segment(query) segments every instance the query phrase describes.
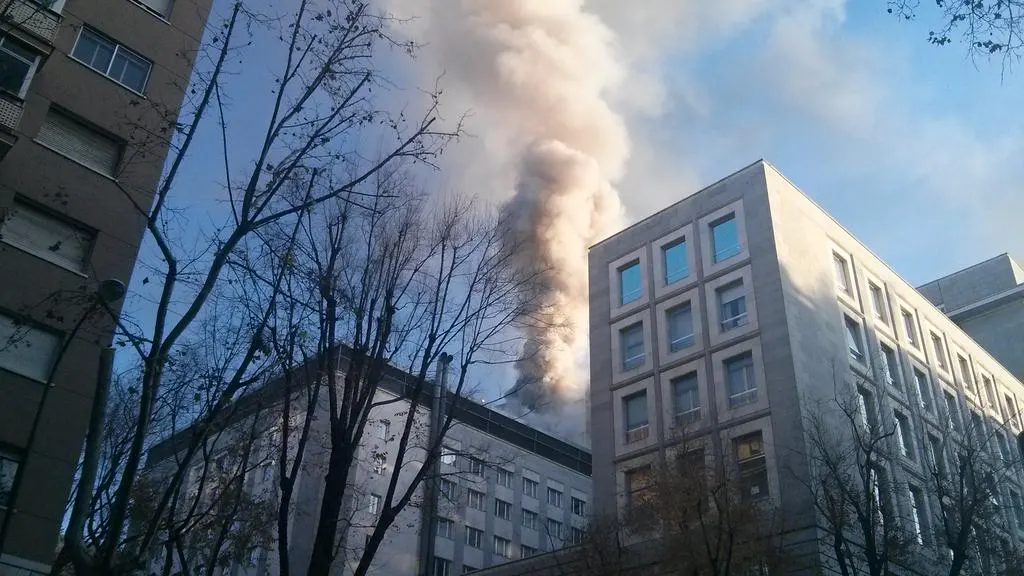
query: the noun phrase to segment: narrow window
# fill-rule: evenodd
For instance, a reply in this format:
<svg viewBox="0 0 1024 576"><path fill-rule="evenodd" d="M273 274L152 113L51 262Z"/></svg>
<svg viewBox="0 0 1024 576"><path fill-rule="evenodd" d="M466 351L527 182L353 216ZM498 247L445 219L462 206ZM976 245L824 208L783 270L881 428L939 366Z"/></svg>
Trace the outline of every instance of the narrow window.
<svg viewBox="0 0 1024 576"><path fill-rule="evenodd" d="M734 440L735 451L740 479L741 491L741 497L748 499L758 499L768 496L768 479L762 434L761 431L745 435Z"/></svg>
<svg viewBox="0 0 1024 576"><path fill-rule="evenodd" d="M647 502L649 498L653 496L652 492L653 488L653 471L649 465L643 467L635 468L625 471L624 477L627 505L630 509L634 509L639 506Z"/></svg>
<svg viewBox="0 0 1024 576"><path fill-rule="evenodd" d="M946 406L947 417L952 428L957 431L960 431L962 425L960 413L956 397L949 391L944 391L944 398Z"/></svg>
<svg viewBox="0 0 1024 576"><path fill-rule="evenodd" d="M699 421L701 417L701 407L697 374L691 373L680 377L672 379L670 383L673 395L674 420L677 426L686 426Z"/></svg>
<svg viewBox="0 0 1024 576"><path fill-rule="evenodd" d="M877 415L875 411L873 396L869 391L862 388L858 388L858 394L857 398L858 406L858 414L862 424L866 429L873 430L877 430Z"/></svg>
<svg viewBox="0 0 1024 576"><path fill-rule="evenodd" d="M721 262L737 255L741 251L738 235L738 231L735 214L730 214L710 224L712 242L713 260L716 263Z"/></svg>
<svg viewBox="0 0 1024 576"><path fill-rule="evenodd" d="M685 238L682 238L664 246L662 250L665 279L665 285L670 285L685 278L689 275L687 256L687 246Z"/></svg>
<svg viewBox="0 0 1024 576"><path fill-rule="evenodd" d="M972 393L976 393L974 382L968 360L962 355L957 355L961 377L966 389Z"/></svg>
<svg viewBox="0 0 1024 576"><path fill-rule="evenodd" d="M730 409L755 402L757 398L757 387L754 375L753 362L751 353L747 353L725 360L724 364Z"/></svg>
<svg viewBox="0 0 1024 576"><path fill-rule="evenodd" d="M571 497L571 503L572 513L577 516L586 517L586 501L582 499L575 497Z"/></svg>
<svg viewBox="0 0 1024 576"><path fill-rule="evenodd" d="M983 384L985 390L989 405L993 407L997 407L997 403L994 385L992 380L986 376L982 376Z"/></svg>
<svg viewBox="0 0 1024 576"><path fill-rule="evenodd" d="M940 476L944 477L946 473L946 461L941 439L935 435L929 434L928 437L929 449L934 469Z"/></svg>
<svg viewBox="0 0 1024 576"><path fill-rule="evenodd" d="M864 363L864 358L862 336L860 326L857 322L848 316L844 316L846 342L848 346L849 355L851 360L857 363Z"/></svg>
<svg viewBox="0 0 1024 576"><path fill-rule="evenodd" d="M869 292L873 316L883 323L888 324L888 317L886 313L886 308L884 296L881 288L873 283L869 283Z"/></svg>
<svg viewBox="0 0 1024 576"><path fill-rule="evenodd" d="M378 514L382 500L382 496L375 494L371 494L369 503L368 507L368 511L371 515L375 516Z"/></svg>
<svg viewBox="0 0 1024 576"><path fill-rule="evenodd" d="M619 269L620 306L630 303L637 300L641 297L642 291L641 273L639 261L634 261Z"/></svg>
<svg viewBox="0 0 1024 576"><path fill-rule="evenodd" d="M742 281L737 281L717 290L721 331L725 332L743 326L747 324L747 309L745 300L746 292Z"/></svg>
<svg viewBox="0 0 1024 576"><path fill-rule="evenodd" d="M900 366L895 351L891 348L884 344L880 344L880 348L882 353L882 365L883 375L887 384L898 390L902 390L902 382L900 378Z"/></svg>
<svg viewBox="0 0 1024 576"><path fill-rule="evenodd" d="M642 323L637 323L625 328L620 331L620 340L622 371L628 371L641 367L644 363L645 357L643 328Z"/></svg>
<svg viewBox="0 0 1024 576"><path fill-rule="evenodd" d="M669 348L670 352L676 352L691 346L695 343L695 339L693 325L692 310L689 302L673 307L666 311L666 320L668 332L669 344Z"/></svg>
<svg viewBox="0 0 1024 576"><path fill-rule="evenodd" d="M918 393L921 409L928 413L934 413L935 408L934 404L934 400L929 380L926 374L915 368L913 371Z"/></svg>
<svg viewBox="0 0 1024 576"><path fill-rule="evenodd" d="M905 332L908 343L909 343L916 348L918 344L916 325L913 313L903 308L901 312Z"/></svg>
<svg viewBox="0 0 1024 576"><path fill-rule="evenodd" d="M926 514L925 502L923 492L918 488L914 486L909 487L911 511L911 527L917 544L924 545L924 535L925 531L924 522Z"/></svg>
<svg viewBox="0 0 1024 576"><path fill-rule="evenodd" d="M848 265L847 260L837 254L833 254L833 258L835 271L835 278L840 291L852 296L852 292Z"/></svg>
<svg viewBox="0 0 1024 576"><path fill-rule="evenodd" d="M901 454L909 460L915 460L915 454L912 428L908 418L903 414L898 412L894 412L895 428L895 434Z"/></svg>
<svg viewBox="0 0 1024 576"><path fill-rule="evenodd" d="M646 391L642 391L624 398L623 403L623 407L625 419L625 441L627 444L644 440L649 436L647 401Z"/></svg>
<svg viewBox="0 0 1024 576"><path fill-rule="evenodd" d="M933 348L936 358L937 364L944 370L948 370L948 363L945 352L943 341L941 336L932 332L931 336Z"/></svg>

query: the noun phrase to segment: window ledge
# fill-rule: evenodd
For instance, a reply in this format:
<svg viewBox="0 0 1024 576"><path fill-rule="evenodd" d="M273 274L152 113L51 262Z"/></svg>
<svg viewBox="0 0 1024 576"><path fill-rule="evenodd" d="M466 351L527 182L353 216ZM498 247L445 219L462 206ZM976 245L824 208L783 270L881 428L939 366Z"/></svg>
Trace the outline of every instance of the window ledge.
<svg viewBox="0 0 1024 576"><path fill-rule="evenodd" d="M37 250L32 249L28 247L17 244L5 239L0 238L0 242L6 245L45 261L49 263L84 279L88 279L88 275L61 263L46 257L46 255Z"/></svg>
<svg viewBox="0 0 1024 576"><path fill-rule="evenodd" d="M83 67L93 73L138 97L144 100L148 100L147 96L143 93L135 90L88 65L72 55L71 52L67 54L68 59ZM154 63L150 61L151 68L146 80L146 86L147 88L151 79ZM145 59L145 56L139 56Z"/></svg>
<svg viewBox="0 0 1024 576"><path fill-rule="evenodd" d="M88 170L112 182L118 182L117 178L114 177L100 171L95 168L84 163L58 150L39 140L34 138L33 142L42 147Z"/></svg>
<svg viewBox="0 0 1024 576"><path fill-rule="evenodd" d="M153 9L140 2L136 0L130 0L128 1L134 4L153 17L167 25L172 25L168 17L159 13ZM173 4L172 7L173 10Z"/></svg>

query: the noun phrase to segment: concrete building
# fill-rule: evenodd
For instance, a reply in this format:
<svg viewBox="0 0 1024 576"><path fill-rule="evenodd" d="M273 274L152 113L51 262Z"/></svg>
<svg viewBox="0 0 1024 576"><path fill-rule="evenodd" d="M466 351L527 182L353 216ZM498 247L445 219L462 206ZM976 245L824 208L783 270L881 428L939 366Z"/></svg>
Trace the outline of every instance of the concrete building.
<svg viewBox="0 0 1024 576"><path fill-rule="evenodd" d="M746 498L772 503L781 510L794 572L811 574L828 564L827 538L818 521L806 483L811 474L803 420L818 401L830 401L838 391L857 394L868 410L899 430L886 471L893 500L924 534L939 508L927 491L922 463L933 457L931 440L947 433L949 423L968 418L985 426L1003 449L1021 429L1019 408L1024 396L1023 384L990 353L770 165L761 160L602 241L590 249L590 335L593 478L597 512L618 513L628 507L631 494L652 467L681 455L683 443L739 476ZM1024 532L1019 518L1006 517L1007 537L1019 542ZM1009 481L1003 488L1008 502L1020 501L1023 487ZM923 555L941 559L943 552L922 548Z"/></svg>
<svg viewBox="0 0 1024 576"><path fill-rule="evenodd" d="M417 498L396 518L374 559L371 573L379 576L419 574L441 576L461 574L555 549L581 538L591 503L590 454L585 449L562 441L464 397L454 401L453 424L446 434L436 476L419 487ZM406 373L393 369L373 402L381 405L374 410L363 437L342 515L346 524L340 538L336 572L343 574L360 560L364 541L369 538L394 469L398 442L412 396ZM308 566L322 491L327 451L314 448L298 480L289 531L291 570L302 574ZM150 449L146 472L152 477L165 477L173 473L180 443L191 431L186 430ZM256 551L224 574L278 574L277 549ZM253 471L247 481L247 491L273 499L278 496L274 472ZM412 446L427 446L431 417L436 413L426 399L417 416ZM399 473L399 488L404 489L420 461L414 449ZM311 438L326 438L327 416L315 418ZM259 394L265 405L268 398L281 397L280 384L271 383ZM234 443L229 433L217 444L226 447ZM246 430L250 424L241 419L232 427ZM273 423L265 427L267 439L275 433Z"/></svg>
<svg viewBox="0 0 1024 576"><path fill-rule="evenodd" d="M1019 379L1024 379L1024 270L1006 253L948 275L918 287L919 291L1015 375Z"/></svg>
<svg viewBox="0 0 1024 576"><path fill-rule="evenodd" d="M48 573L84 435L96 378L100 346L109 344L112 323L92 306L99 283L112 278L127 285L145 227L143 211L149 208L169 146L162 130L177 116L211 4L210 0L1 0L0 5L0 277L0 458L0 573Z"/></svg>

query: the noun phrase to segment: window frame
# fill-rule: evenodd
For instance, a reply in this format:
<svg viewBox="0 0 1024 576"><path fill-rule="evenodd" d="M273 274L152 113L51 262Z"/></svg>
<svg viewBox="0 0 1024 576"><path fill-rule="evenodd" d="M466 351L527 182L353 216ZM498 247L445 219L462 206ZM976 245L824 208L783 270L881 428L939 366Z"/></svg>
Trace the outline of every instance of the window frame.
<svg viewBox="0 0 1024 576"><path fill-rule="evenodd" d="M643 281L643 272L640 259L636 258L616 268L616 276L618 284L618 301L617 308L622 308L638 302L642 298L644 290ZM625 272L630 271L635 269L637 277L637 284L636 288L628 293L631 297L627 300L627 293L625 290Z"/></svg>
<svg viewBox="0 0 1024 576"><path fill-rule="evenodd" d="M749 309L747 305L747 298L749 291L742 277L715 288L715 296L718 312L718 316L719 332L723 334L735 330L742 328L749 324ZM741 303L736 308L742 307L742 311L730 317L725 317L726 309L726 305L731 305L737 302ZM728 291L740 288L743 294L725 302L724 297ZM727 322L731 325L726 327Z"/></svg>
<svg viewBox="0 0 1024 576"><path fill-rule="evenodd" d="M487 498L486 493L472 488L467 488L467 508L481 511L485 511L486 507L485 503ZM474 498L476 501L476 505L474 505Z"/></svg>
<svg viewBox="0 0 1024 576"><path fill-rule="evenodd" d="M935 331L929 331L930 338L932 346L932 352L936 359L937 366L943 371L948 372L949 370L948 347L946 345L944 336L940 333Z"/></svg>
<svg viewBox="0 0 1024 576"><path fill-rule="evenodd" d="M694 325L694 309L690 300L686 300L670 307L665 310L665 318L666 332L668 344L668 354L675 354L683 351L696 345L696 331ZM689 334L684 335L677 338L673 338L673 318L677 318L684 311L688 313L689 321Z"/></svg>
<svg viewBox="0 0 1024 576"><path fill-rule="evenodd" d="M624 443L627 445L647 440L650 434L650 425L651 421L650 406L646 388L636 391L622 397ZM642 422L631 424L629 417L630 413L629 408L632 402L637 402L643 406L644 417Z"/></svg>
<svg viewBox="0 0 1024 576"><path fill-rule="evenodd" d="M521 508L521 523L523 527L534 530L537 530L537 522L539 515L536 511L530 510L526 508ZM529 517L530 521L526 522Z"/></svg>
<svg viewBox="0 0 1024 576"><path fill-rule="evenodd" d="M619 339L619 363L621 373L627 373L632 372L641 368L646 364L646 348L644 324L642 320L618 329ZM631 356L627 356L628 352L627 341L627 331L631 337L635 333L639 338L639 345L640 349L639 353Z"/></svg>
<svg viewBox="0 0 1024 576"><path fill-rule="evenodd" d="M937 409L934 392L930 376L927 371L916 366L912 368L913 377L915 384L915 391L919 401L919 405L923 413L933 416L937 414Z"/></svg>
<svg viewBox="0 0 1024 576"><path fill-rule="evenodd" d="M893 410L893 417L897 433L895 434L900 452L902 457L911 462L917 462L916 449L913 432L913 425L909 416L897 410Z"/></svg>
<svg viewBox="0 0 1024 576"><path fill-rule="evenodd" d="M557 508L561 509L563 506L563 491L548 485L546 495L546 499L547 505ZM553 502L552 496L557 495Z"/></svg>
<svg viewBox="0 0 1024 576"><path fill-rule="evenodd" d="M759 387L755 370L753 351L747 351L722 359L723 373L725 375L726 397L729 410L737 409L757 402L760 395L758 391ZM741 393L732 393L732 383L730 365L744 361L745 388ZM743 397L743 401L737 401L738 397ZM749 386L752 380L753 386Z"/></svg>
<svg viewBox="0 0 1024 576"><path fill-rule="evenodd" d="M494 543L494 554L505 559L511 558L512 540L498 535L493 535ZM499 542L501 544L501 548L499 551Z"/></svg>
<svg viewBox="0 0 1024 576"><path fill-rule="evenodd" d="M497 497L495 497L494 512L495 517L503 520L510 521L513 507L512 503ZM501 510L507 510L507 514L501 514Z"/></svg>
<svg viewBox="0 0 1024 576"><path fill-rule="evenodd" d="M32 201L16 195L9 209L4 218L0 220L0 242L82 277L88 277L87 272L94 252L98 234L96 230L49 208L40 205ZM65 226L80 236L84 246L82 260L77 266L71 259L54 258L54 249L42 249L8 238L4 231L8 223L19 210L35 213L39 217L52 220Z"/></svg>
<svg viewBox="0 0 1024 576"><path fill-rule="evenodd" d="M435 535L439 538L443 538L451 540L454 532L454 521L445 517L439 516L435 518Z"/></svg>
<svg viewBox="0 0 1024 576"><path fill-rule="evenodd" d="M496 484L499 486L511 489L513 488L515 472L504 468L499 465L496 469ZM504 477L505 482L501 481Z"/></svg>
<svg viewBox="0 0 1024 576"><path fill-rule="evenodd" d="M898 392L903 393L904 387L902 377L902 367L899 355L898 350L895 346L891 346L886 342L879 339L879 348L881 360L880 366L885 384Z"/></svg>
<svg viewBox="0 0 1024 576"><path fill-rule="evenodd" d="M539 481L533 479L528 477L524 473L523 480L523 494L528 497L536 499L538 498ZM527 490L527 486L530 486L530 490Z"/></svg>
<svg viewBox="0 0 1024 576"><path fill-rule="evenodd" d="M862 324L850 314L844 312L844 335L848 351L847 353L848 359L859 365L866 365L866 361L864 331Z"/></svg>
<svg viewBox="0 0 1024 576"><path fill-rule="evenodd" d="M571 504L571 514L581 517L586 517L586 512L587 504L586 500L579 498L575 496L570 496Z"/></svg>
<svg viewBox="0 0 1024 576"><path fill-rule="evenodd" d="M848 296L852 297L854 292L853 288L852 277L850 271L850 265L848 259L837 252L833 251L833 256L834 280L836 281L837 291Z"/></svg>
<svg viewBox="0 0 1024 576"><path fill-rule="evenodd" d="M66 56L132 92L146 98L145 92L149 85L154 65L153 61L93 27L86 25L79 26L75 41ZM74 54L85 30L99 40L104 41L112 45L114 49L107 64L106 69L102 71L76 56ZM110 71L116 59L122 51L127 53L129 59L133 57L149 64L141 89L137 90L110 75Z"/></svg>
<svg viewBox="0 0 1024 576"><path fill-rule="evenodd" d="M707 224L710 241L710 256L713 264L721 264L740 255L743 250L743 245L740 232L740 225L737 213L733 210L728 213L718 217L711 221ZM735 245L732 245L720 248L715 233L718 227L730 222L732 223L735 236Z"/></svg>
<svg viewBox="0 0 1024 576"><path fill-rule="evenodd" d="M35 52L32 47L7 34L0 34L0 50L6 53L17 60L29 65L28 68L17 92L5 91L21 100L24 100L32 80L38 68L41 57L39 54L35 54L31 62L25 59L24 56L8 49L3 46L9 41L18 46L18 48L28 52Z"/></svg>
<svg viewBox="0 0 1024 576"><path fill-rule="evenodd" d="M486 531L474 527L467 524L465 527L465 534L464 541L466 546L476 549L482 549L482 541ZM476 544L473 543L474 539Z"/></svg>
<svg viewBox="0 0 1024 576"><path fill-rule="evenodd" d="M0 336L0 370L43 384L48 384L54 376L53 372L62 349L65 344L65 335L61 332L28 318L13 314L0 307L0 325L8 321L12 327L11 334L6 341ZM50 352L50 358L45 367L44 374L28 373L19 371L13 363L9 364L5 363L6 353L5 348L10 345L17 346L15 338L19 330L25 330L24 334L31 336L33 332L37 332L41 336L51 339L52 348ZM38 343L32 342L29 347L34 347Z"/></svg>
<svg viewBox="0 0 1024 576"><path fill-rule="evenodd" d="M889 315L885 292L883 288L869 278L868 282L869 302L873 317L884 325L889 326Z"/></svg>
<svg viewBox="0 0 1024 576"><path fill-rule="evenodd" d="M686 235L684 234L676 238L659 246L662 265L662 281L664 286L672 286L685 280L691 275L690 268L690 255L689 257L690 246ZM670 276L669 261L669 252L672 250L681 250L683 257L684 265L681 270L681 275L677 276Z"/></svg>
<svg viewBox="0 0 1024 576"><path fill-rule="evenodd" d="M699 422L702 418L702 409L701 386L699 373L695 370L669 378L669 389L671 393L672 405L672 421L675 427L682 427ZM684 384L692 384L692 390L687 391L695 393L696 399L696 406L692 406L685 410L681 410L679 401L681 397L677 389Z"/></svg>
<svg viewBox="0 0 1024 576"><path fill-rule="evenodd" d="M903 306L900 306L901 326L904 340L914 349L919 351L921 350L920 339L920 332L916 315L913 311Z"/></svg>

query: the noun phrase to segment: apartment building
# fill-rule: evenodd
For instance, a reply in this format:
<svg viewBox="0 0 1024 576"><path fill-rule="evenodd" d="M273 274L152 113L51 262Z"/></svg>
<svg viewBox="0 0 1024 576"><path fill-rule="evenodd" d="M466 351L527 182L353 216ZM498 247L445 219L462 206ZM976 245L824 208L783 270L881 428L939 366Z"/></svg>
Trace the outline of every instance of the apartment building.
<svg viewBox="0 0 1024 576"><path fill-rule="evenodd" d="M653 467L697 450L740 479L744 497L779 507L794 571L811 574L828 565L827 541L806 486L811 473L804 427L805 417L821 402L831 401L837 393L858 394L862 412L895 428L893 458L886 462L887 489L927 547L940 545L923 537L939 511L934 496L926 491L925 463L952 425L969 420L990 432L1005 459L1020 428L1024 386L996 358L769 164L761 160L598 243L590 249L591 406L594 500L598 513L620 513L628 507L632 493L645 485ZM1007 509L1007 537L1019 543L1024 535L1024 523ZM1008 502L1019 501L1024 487L1011 480L1001 487ZM929 556L940 559L946 552L937 550Z"/></svg>
<svg viewBox="0 0 1024 576"><path fill-rule="evenodd" d="M419 489L418 496L395 520L374 559L371 573L379 576L419 574L441 576L463 574L559 548L582 538L591 504L590 455L585 449L562 441L470 399L454 400L453 424L443 440L443 450L435 472ZM340 537L336 564L339 574L355 566L373 529L396 462L397 447L412 395L405 373L394 369L377 393L376 407L366 428L342 514L347 524ZM322 449L313 449L297 482L289 531L291 571L304 572L310 559L328 454ZM173 473L180 440L190 433L186 430L150 449L146 473L158 478ZM278 574L279 561L275 548L255 551L225 572L235 575ZM278 493L273 469L251 471L246 490L261 497L276 498ZM435 409L430 401L422 402L411 446L425 446ZM399 473L399 487L403 490L416 470L416 456L409 456ZM311 438L326 438L327 415L315 418ZM260 395L263 400L280 394L271 382ZM226 449L235 442L229 433L218 443ZM237 429L248 429L249 422L243 419L234 424ZM275 433L274 425L265 427L267 439ZM195 479L202 462L193 463Z"/></svg>
<svg viewBox="0 0 1024 576"><path fill-rule="evenodd" d="M210 0L0 0L0 277L0 481L0 573L48 573L90 410L101 348L111 341L110 318L93 305L102 282L109 281L104 295L115 312L119 309L118 292L128 283L144 229L143 211L149 208L168 148L163 131L169 118L176 118L211 4Z"/></svg>
<svg viewBox="0 0 1024 576"><path fill-rule="evenodd" d="M919 291L1014 374L1019 379L1024 379L1024 269L1010 256L1005 253L917 287Z"/></svg>

